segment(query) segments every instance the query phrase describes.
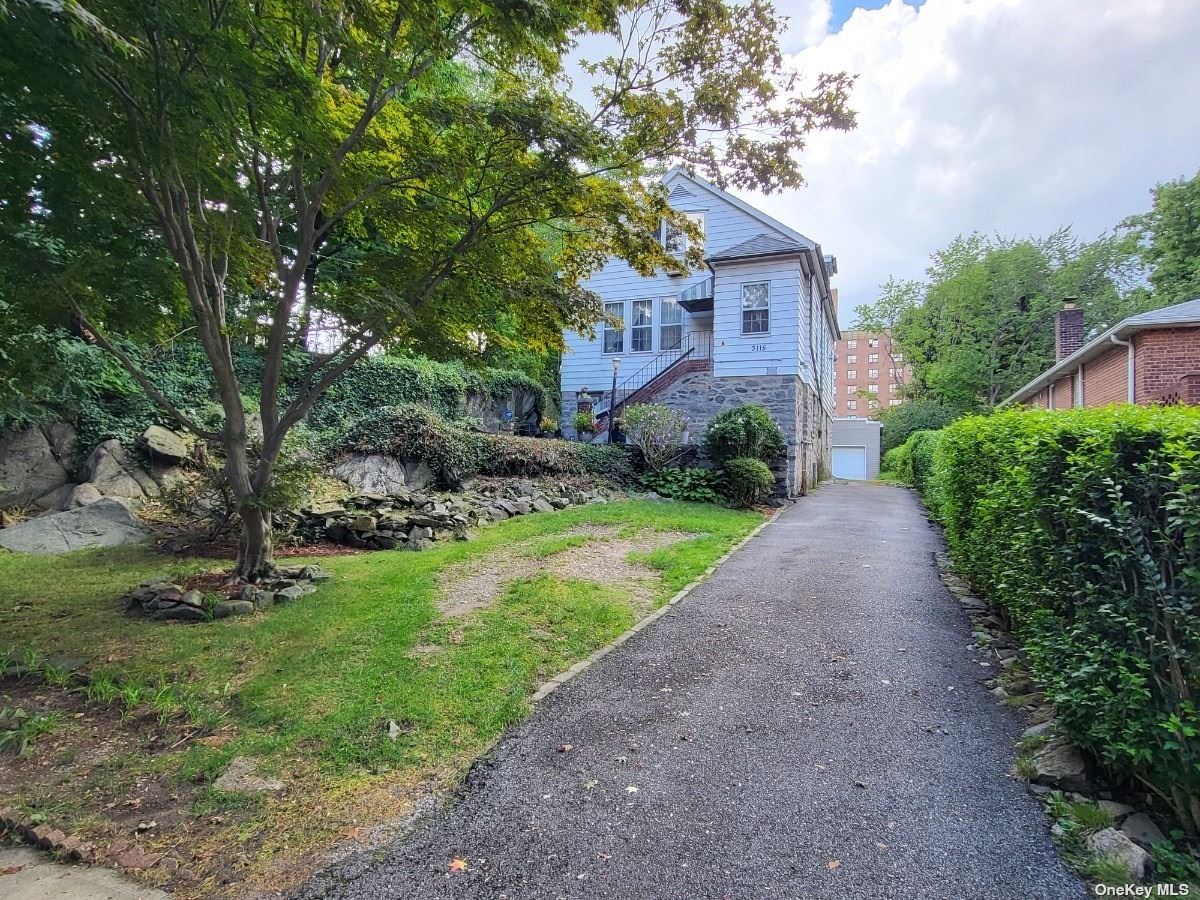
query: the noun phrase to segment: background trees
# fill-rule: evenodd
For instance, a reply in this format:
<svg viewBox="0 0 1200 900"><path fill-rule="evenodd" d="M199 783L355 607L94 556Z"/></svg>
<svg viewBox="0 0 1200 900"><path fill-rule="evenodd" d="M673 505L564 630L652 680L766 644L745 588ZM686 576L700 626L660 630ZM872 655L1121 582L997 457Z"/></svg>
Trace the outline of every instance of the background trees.
<svg viewBox="0 0 1200 900"><path fill-rule="evenodd" d="M1200 172L1189 180L1182 179L1158 185L1153 192L1153 205L1149 212L1126 219L1122 224L1137 242L1140 258L1148 270L1155 295L1165 303L1177 303L1200 297Z"/></svg>
<svg viewBox="0 0 1200 900"><path fill-rule="evenodd" d="M250 579L270 568L272 551L266 498L284 440L321 394L358 360L379 346L431 347L443 358L520 338L527 348L555 348L564 327L586 329L599 318L599 306L580 283L608 254L620 255L642 272L671 263L656 239L661 218L674 218L652 176L674 161L694 166L718 183L770 191L802 184L797 154L811 129L851 127L845 74L820 76L805 95L781 61L778 20L768 3L558 0L550 4L449 2L442 0L310 4L299 0L261 0L252 4L110 1L88 7L122 43L81 35L39 5L13 5L0 40L0 221L4 222L0 284L26 321L66 324L117 357L142 389L185 428L220 443L244 528L237 572ZM222 420L216 429L195 421L159 391L122 342L184 332L194 333L212 370ZM585 66L594 102L586 108L565 93L564 58L576 37L588 33L608 35L614 53ZM284 378L285 358L317 309L337 323L334 336L294 379ZM263 365L251 392L233 365L238 342L261 345ZM261 438L251 438L245 396L260 396Z"/></svg>
<svg viewBox="0 0 1200 900"><path fill-rule="evenodd" d="M885 448L900 444L912 430L940 427L961 414L992 409L1055 361L1054 316L1068 297L1083 309L1086 330L1103 329L1133 313L1165 303L1163 298L1147 290L1134 243L1114 234L1082 244L1065 228L1045 238L1018 240L972 235L958 238L932 256L925 282L887 282L876 301L855 310L862 328L891 331L896 346L913 372L905 391L909 403L879 413L885 424Z"/></svg>

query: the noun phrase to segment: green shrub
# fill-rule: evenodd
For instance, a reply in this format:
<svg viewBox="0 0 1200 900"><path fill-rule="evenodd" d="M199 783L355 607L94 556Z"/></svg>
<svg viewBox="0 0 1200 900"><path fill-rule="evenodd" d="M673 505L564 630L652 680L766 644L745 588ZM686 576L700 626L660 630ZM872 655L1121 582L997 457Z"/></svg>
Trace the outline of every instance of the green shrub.
<svg viewBox="0 0 1200 900"><path fill-rule="evenodd" d="M913 484L912 448L910 443L906 442L885 452L881 462L881 477L909 484Z"/></svg>
<svg viewBox="0 0 1200 900"><path fill-rule="evenodd" d="M933 474L937 447L940 441L941 431L919 431L913 433L905 443L910 449L911 478L910 483L919 490L924 492L930 489L930 480Z"/></svg>
<svg viewBox="0 0 1200 900"><path fill-rule="evenodd" d="M912 398L894 407L886 407L874 417L883 424L881 439L881 451L886 452L905 443L912 434L918 431L941 429L963 413L938 401L924 398Z"/></svg>
<svg viewBox="0 0 1200 900"><path fill-rule="evenodd" d="M775 478L765 463L761 459L747 458L737 458L726 461L723 474L726 496L732 506L739 508L745 508L755 505L767 496L775 482Z"/></svg>
<svg viewBox="0 0 1200 900"><path fill-rule="evenodd" d="M463 480L481 471L488 451L486 440L490 435L479 434L454 425L436 412L415 404L403 404L380 409L359 419L333 446L335 452L355 452L393 456L403 459L425 461L442 487L460 486Z"/></svg>
<svg viewBox="0 0 1200 900"><path fill-rule="evenodd" d="M621 428L627 443L640 451L646 468L652 471L660 471L681 457L683 440L689 423L684 415L662 404L632 404L623 411L621 418Z"/></svg>
<svg viewBox="0 0 1200 900"><path fill-rule="evenodd" d="M709 458L716 464L739 458L749 458L772 462L786 453L786 446L782 432L763 406L744 404L720 412L709 421L704 440L704 448Z"/></svg>
<svg viewBox="0 0 1200 900"><path fill-rule="evenodd" d="M1008 614L1028 653L1029 664L1070 735L1119 778L1146 784L1169 801L1189 833L1200 831L1200 720L1195 699L1200 693L1200 419L1200 409L1125 407L1068 411L1013 411L962 420L943 430L934 454L933 498L958 568Z"/></svg>
<svg viewBox="0 0 1200 900"><path fill-rule="evenodd" d="M620 446L582 444L559 440L531 438L473 432L429 410L414 404L404 404L379 410L359 420L332 446L335 453L354 452L389 455L408 460L420 460L429 465L440 485L453 488L475 474L510 476L592 475L620 482L631 481L634 474L628 451Z"/></svg>
<svg viewBox="0 0 1200 900"><path fill-rule="evenodd" d="M722 500L722 484L719 472L711 469L669 467L656 471L646 472L641 478L641 486L649 491L653 491L664 497L684 501L716 503Z"/></svg>

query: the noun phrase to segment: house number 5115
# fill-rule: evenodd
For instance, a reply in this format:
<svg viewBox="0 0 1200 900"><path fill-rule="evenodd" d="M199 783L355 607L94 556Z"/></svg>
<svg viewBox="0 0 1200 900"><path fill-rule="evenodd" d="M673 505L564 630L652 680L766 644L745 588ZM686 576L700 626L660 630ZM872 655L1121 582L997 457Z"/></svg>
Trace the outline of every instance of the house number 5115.
<svg viewBox="0 0 1200 900"><path fill-rule="evenodd" d="M752 344L752 352L766 351L767 347L766 343L761 343L757 344Z"/></svg>

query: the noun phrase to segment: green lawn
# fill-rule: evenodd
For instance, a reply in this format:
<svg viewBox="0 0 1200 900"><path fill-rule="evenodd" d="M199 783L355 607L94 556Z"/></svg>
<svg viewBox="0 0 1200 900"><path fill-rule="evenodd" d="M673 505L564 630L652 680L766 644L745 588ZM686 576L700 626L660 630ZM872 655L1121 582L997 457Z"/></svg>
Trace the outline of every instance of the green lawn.
<svg viewBox="0 0 1200 900"><path fill-rule="evenodd" d="M655 529L696 535L640 558L659 574L653 585L653 601L660 605L762 520L761 515L693 504L627 501L512 519L474 533L470 541L441 545L423 553L383 552L319 560L334 576L317 593L264 614L197 625L166 625L128 617L117 609L116 598L144 578L215 566L212 561L179 561L136 548L43 558L0 554L0 652L16 662L60 656L79 661L105 685L123 686L128 702L155 703L177 720L186 717L222 739L188 741L151 758L122 760L127 779L148 771L203 787L235 755L255 756L265 772L305 773L306 793L271 799L298 824L306 808L370 783L456 778L506 728L529 711L528 697L538 684L614 638L633 623L635 613L621 584L559 577L539 571L543 563L589 539L568 533L582 525L615 525L624 536ZM496 601L460 619L443 620L436 607L439 573L450 566L496 555L521 556L526 577L509 585ZM97 804L122 790L122 780L109 778L91 802L65 803L61 815L94 820ZM244 831L288 829L268 809L256 808L239 826ZM62 800L43 794L0 799L30 806ZM388 736L389 720L403 731L396 740ZM93 688L93 700L103 700L105 691Z"/></svg>

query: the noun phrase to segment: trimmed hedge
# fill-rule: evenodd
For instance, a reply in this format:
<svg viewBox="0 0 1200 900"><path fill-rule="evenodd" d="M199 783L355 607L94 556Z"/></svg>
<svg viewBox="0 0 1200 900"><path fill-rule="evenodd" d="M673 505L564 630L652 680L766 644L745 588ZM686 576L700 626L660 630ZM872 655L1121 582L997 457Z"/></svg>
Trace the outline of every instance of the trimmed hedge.
<svg viewBox="0 0 1200 900"><path fill-rule="evenodd" d="M941 431L919 431L913 433L903 444L888 451L883 455L882 470L885 475L911 485L922 491L926 491L934 469L936 449L940 440Z"/></svg>
<svg viewBox="0 0 1200 900"><path fill-rule="evenodd" d="M634 472L630 453L622 446L594 445L550 439L527 438L470 431L427 408L413 404L402 404L381 409L362 417L335 442L332 448L334 453L355 452L386 455L427 463L443 487L456 487L472 475L533 476L577 475L588 474L623 483L633 480Z"/></svg>
<svg viewBox="0 0 1200 900"><path fill-rule="evenodd" d="M1032 672L1042 682L1069 734L1119 777L1143 782L1168 802L1191 833L1200 829L1200 615L1200 409L1116 407L1074 411L1013 411L962 420L943 430L936 450L931 499L959 569L1006 613L1027 651Z"/></svg>

